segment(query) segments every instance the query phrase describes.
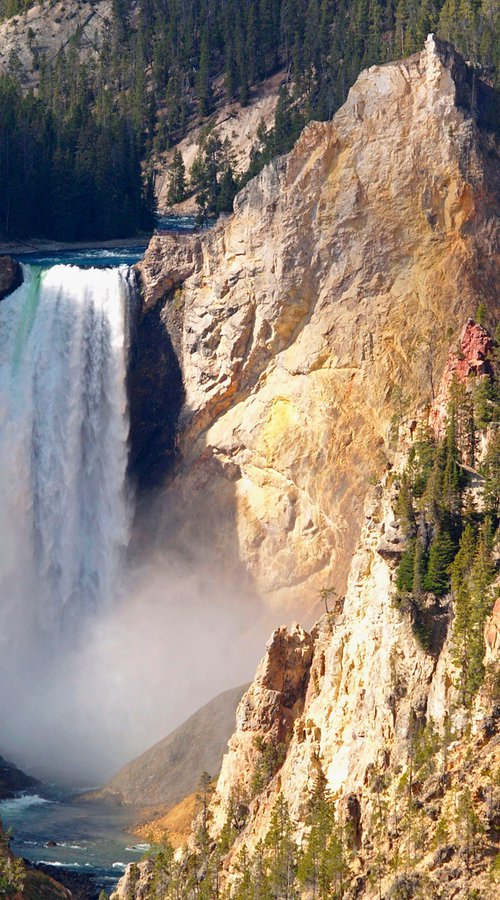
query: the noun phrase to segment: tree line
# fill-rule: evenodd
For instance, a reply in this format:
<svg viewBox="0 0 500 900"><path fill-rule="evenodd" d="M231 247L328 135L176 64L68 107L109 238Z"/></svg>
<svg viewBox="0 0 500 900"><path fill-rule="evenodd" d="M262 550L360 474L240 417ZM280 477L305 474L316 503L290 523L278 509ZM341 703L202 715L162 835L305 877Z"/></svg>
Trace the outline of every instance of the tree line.
<svg viewBox="0 0 500 900"><path fill-rule="evenodd" d="M111 20L90 55L80 53L83 41L90 39L78 30L65 48L51 57L31 38L32 63L40 78L37 94L26 96L22 67L15 53L11 57L8 83L2 78L2 92L15 104L22 93L27 100L7 125L0 119L0 136L10 168L2 183L19 191L5 202L0 227L3 236L55 235L50 202L42 203L47 191L71 189L66 206L71 209L58 228L69 237L115 235L139 229L154 213L151 182L161 154L179 142L193 123L211 115L217 102L226 97L247 105L256 86L272 73L282 69L285 83L280 94L274 126L259 133L248 172L238 182L220 151L222 166L216 180L222 184L215 199L209 182L200 185L201 210L207 214L229 208L235 191L275 156L288 151L307 120L330 118L345 100L349 89L363 68L419 51L429 30L453 41L466 56L485 65L495 80L499 61L499 13L497 0L296 0L139 0L135 4L122 0L113 0ZM20 14L33 4L28 0L0 0L0 18ZM33 137L35 120L50 140L35 142L36 167L30 158L23 132ZM103 200L89 201L87 193L105 193ZM117 180L128 195L127 201L118 196ZM141 178L142 201L138 201L138 182ZM113 161L107 166L104 157L108 152Z"/></svg>
<svg viewBox="0 0 500 900"><path fill-rule="evenodd" d="M42 97L23 94L15 80L7 76L0 78L0 236L9 239L43 236L65 240L103 239L133 235L138 230L152 229L154 222L154 205L152 187L143 179L139 149L135 135L124 118L117 112L110 113L105 125L91 108L83 104L75 108L67 115L59 116L45 105Z"/></svg>

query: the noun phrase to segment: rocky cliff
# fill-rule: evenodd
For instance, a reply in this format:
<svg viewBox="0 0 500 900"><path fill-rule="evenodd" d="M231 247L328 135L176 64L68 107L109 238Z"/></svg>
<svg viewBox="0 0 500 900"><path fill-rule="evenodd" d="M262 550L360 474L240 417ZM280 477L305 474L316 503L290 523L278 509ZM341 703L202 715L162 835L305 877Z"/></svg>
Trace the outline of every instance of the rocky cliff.
<svg viewBox="0 0 500 900"><path fill-rule="evenodd" d="M271 868L271 879L285 876L274 860L288 851L292 869L298 845L307 846L316 827L315 855L322 857L321 821L311 818L318 807L318 784L335 805L337 827L330 819L326 835L335 830L342 849L328 857L330 888L321 888L321 870L308 867L301 893L286 893L282 881L273 897L311 897L313 877L320 897L378 900L496 898L499 886L500 832L500 589L498 409L498 350L485 328L469 321L462 331L458 347L450 351L438 389L436 404L415 420L409 417L399 424L395 468L369 489L364 506L364 523L352 560L345 596L327 595L328 611L309 632L298 625L275 629L253 682L238 706L235 734L231 737L216 788L205 809L199 802L189 851L178 861L187 899L196 895L187 877L193 869L197 874L192 884L204 883L210 893L210 867L216 859L216 880L236 899L255 897L264 866ZM476 382L462 385L469 398L487 384L497 384L488 423L479 424L476 463L482 473L469 469L474 478L463 485L463 519L469 523L462 532L458 582L435 594L424 584L417 601L410 599L400 584L401 561L410 541L400 502L409 468L422 451L422 433L429 434L441 409L448 447L453 421L452 403L460 378L474 361L479 370ZM463 614L459 596L469 578L463 563L468 528L477 530L485 509L486 483L494 470L497 496L485 528L498 527L483 546L478 538L475 560L489 554L487 579L474 582L474 609L481 609L478 661L485 668L466 701L463 692L463 664L457 651ZM122 880L116 897L168 896L158 891L160 873L166 886L175 884L176 871L151 861ZM466 667L474 656L474 624L468 621ZM429 630L424 634L416 613L419 603ZM417 506L424 521L429 499ZM200 838L205 820L208 836L205 846ZM470 490L476 496L471 517Z"/></svg>
<svg viewBox="0 0 500 900"><path fill-rule="evenodd" d="M203 545L216 571L228 569L230 557L268 605L280 609L311 608L327 584L344 590L351 557L360 532L363 506L370 484L391 460L391 421L402 405L417 409L431 399L449 339L481 302L495 308L498 253L495 208L499 192L492 93L450 48L430 35L422 52L409 59L364 71L332 122L308 125L291 154L269 166L236 197L234 214L209 232L182 238L154 237L139 270L143 285L144 311L160 310L179 360L186 399L169 412L179 418L178 459L154 513L154 531L159 546L175 546L180 536L192 549ZM158 442L154 451L160 459L171 456L173 446Z"/></svg>
<svg viewBox="0 0 500 900"><path fill-rule="evenodd" d="M421 55L363 72L332 123L308 125L291 154L269 167L237 197L234 214L210 232L183 238L154 238L140 268L145 314L160 308L178 358L186 399L178 408L178 455L154 509L157 544L174 546L180 532L193 548L206 541L221 570L232 551L268 605L309 610L321 591L328 611L311 630L297 625L275 630L253 683L243 698L213 797L200 797L190 850L171 864L162 857L126 874L116 895L142 898L180 884L185 897L227 888L232 898L254 897L264 882L276 897L305 896L364 898L492 898L497 895L500 823L498 707L498 548L488 531L485 484L498 463L498 441L489 392L495 344L485 329L467 320L479 307L493 325L498 318L498 157L492 126L492 93L450 47L430 36ZM409 468L432 445L434 473L444 473L444 444L436 445L447 424L448 468L473 528L481 529L488 578L474 594L480 617L460 626L458 600L449 590L449 563L443 563L444 588L417 582L416 539L435 556L445 520L433 519L426 504L436 503L438 474L405 529L401 509ZM472 402L479 426L474 465L490 460L488 470L469 469L465 488L453 442L467 434L466 411ZM458 628L472 628L478 673L473 692L462 682L470 658L458 656ZM413 546L411 588L401 587L401 562ZM491 486L488 502L497 523L498 487ZM460 520L452 553L467 530ZM457 523L456 496L447 508Z"/></svg>
<svg viewBox="0 0 500 900"><path fill-rule="evenodd" d="M211 808L213 836L221 835L233 796L251 797L247 823L237 836L225 866L231 880L238 870L236 862L242 850L253 852L266 839L278 797L285 798L298 834L303 836L318 768L324 772L328 788L337 802L337 814L356 849L356 860L348 897L494 898L499 886L490 865L499 847L500 829L498 779L500 760L498 691L491 687L500 674L498 599L485 627L486 666L490 677L476 696L469 719L457 692L457 670L453 660L451 629L440 652L423 649L410 620L395 603L395 560L384 553L385 541L398 530L394 509L395 490L390 480L371 491L365 506L366 519L353 560L347 591L336 611L324 616L309 634L295 625L289 634L280 629L273 636L252 687L239 706L236 731L229 744ZM302 686L295 698L293 723L287 722L283 763L255 797L255 774L261 765L263 748L277 742L273 730L286 720L275 713L281 687L269 693L266 682L274 677L281 684L294 681ZM473 799L475 824L467 838L467 822L460 820L460 804L465 792ZM411 827L405 818L408 777L414 802ZM283 644L307 648L307 654L289 653L283 662ZM414 740L416 734L432 735L428 748ZM377 873L376 850L384 855L383 872ZM438 831L446 822L444 838ZM377 818L383 809L383 823Z"/></svg>

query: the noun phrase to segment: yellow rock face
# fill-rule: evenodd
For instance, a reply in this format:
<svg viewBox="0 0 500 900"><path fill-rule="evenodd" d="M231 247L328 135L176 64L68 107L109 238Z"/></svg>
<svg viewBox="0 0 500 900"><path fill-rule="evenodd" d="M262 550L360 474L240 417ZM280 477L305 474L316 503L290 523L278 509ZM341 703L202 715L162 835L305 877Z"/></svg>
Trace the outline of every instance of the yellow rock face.
<svg viewBox="0 0 500 900"><path fill-rule="evenodd" d="M186 393L180 433L181 462L169 485L156 526L163 542L172 540L172 527L194 549L208 539L215 571L232 566L251 581L253 590L273 609L313 608L321 588L333 584L344 590L350 557L359 533L363 503L369 482L383 471L391 457L390 424L402 403L416 409L430 400L449 340L481 302L494 305L497 253L493 210L492 141L456 103L457 84L465 74L430 36L423 52L404 62L372 68L362 74L332 123L310 123L290 155L269 166L237 197L234 214L207 234L184 239L154 238L141 268L146 303L154 303L163 291L182 284L183 322L177 334Z"/></svg>

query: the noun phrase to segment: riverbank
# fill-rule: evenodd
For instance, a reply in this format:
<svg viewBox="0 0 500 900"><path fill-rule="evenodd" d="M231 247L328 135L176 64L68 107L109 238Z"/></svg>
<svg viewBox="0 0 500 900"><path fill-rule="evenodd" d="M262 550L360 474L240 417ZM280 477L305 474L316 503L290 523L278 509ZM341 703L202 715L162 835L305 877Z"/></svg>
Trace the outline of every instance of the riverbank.
<svg viewBox="0 0 500 900"><path fill-rule="evenodd" d="M112 250L121 248L125 249L142 245L147 246L153 234L142 234L132 238L118 239L103 241L65 242L33 239L29 241L0 242L0 253L17 257L23 254L34 253L42 253L65 252L91 250Z"/></svg>
<svg viewBox="0 0 500 900"><path fill-rule="evenodd" d="M111 892L129 863L139 861L150 844L131 838L130 830L135 823L135 811L129 808L82 802L77 795L53 786L46 786L46 796L24 795L0 803L0 817L6 829L12 828L11 850L15 855L25 859L35 871L42 871L69 889L77 900L94 900L102 889Z"/></svg>

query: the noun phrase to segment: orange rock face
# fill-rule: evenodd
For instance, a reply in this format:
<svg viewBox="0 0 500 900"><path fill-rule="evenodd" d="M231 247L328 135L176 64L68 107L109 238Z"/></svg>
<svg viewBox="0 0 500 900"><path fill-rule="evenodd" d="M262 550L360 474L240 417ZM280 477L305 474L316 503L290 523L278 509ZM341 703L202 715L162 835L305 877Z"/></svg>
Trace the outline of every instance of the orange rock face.
<svg viewBox="0 0 500 900"><path fill-rule="evenodd" d="M164 316L175 310L177 319L172 341L177 350L186 395L179 426L180 463L168 485L160 514L150 526L167 548L182 534L190 548L203 547L217 574L233 562L241 567L234 579L237 588L247 577L267 610L286 612L289 618L317 606L320 589L332 585L344 592L350 559L361 528L363 503L371 479L380 476L391 457L390 432L401 391L415 413L431 400L433 375L442 369L449 346L449 330L456 334L481 303L493 310L498 279L493 136L476 125L459 99L467 84L466 65L448 46L430 36L422 53L404 61L370 68L362 74L332 122L308 124L291 153L268 166L237 195L234 213L207 232L187 238L154 238L140 268L145 305L164 302ZM470 349L470 366L478 360L480 330Z"/></svg>

